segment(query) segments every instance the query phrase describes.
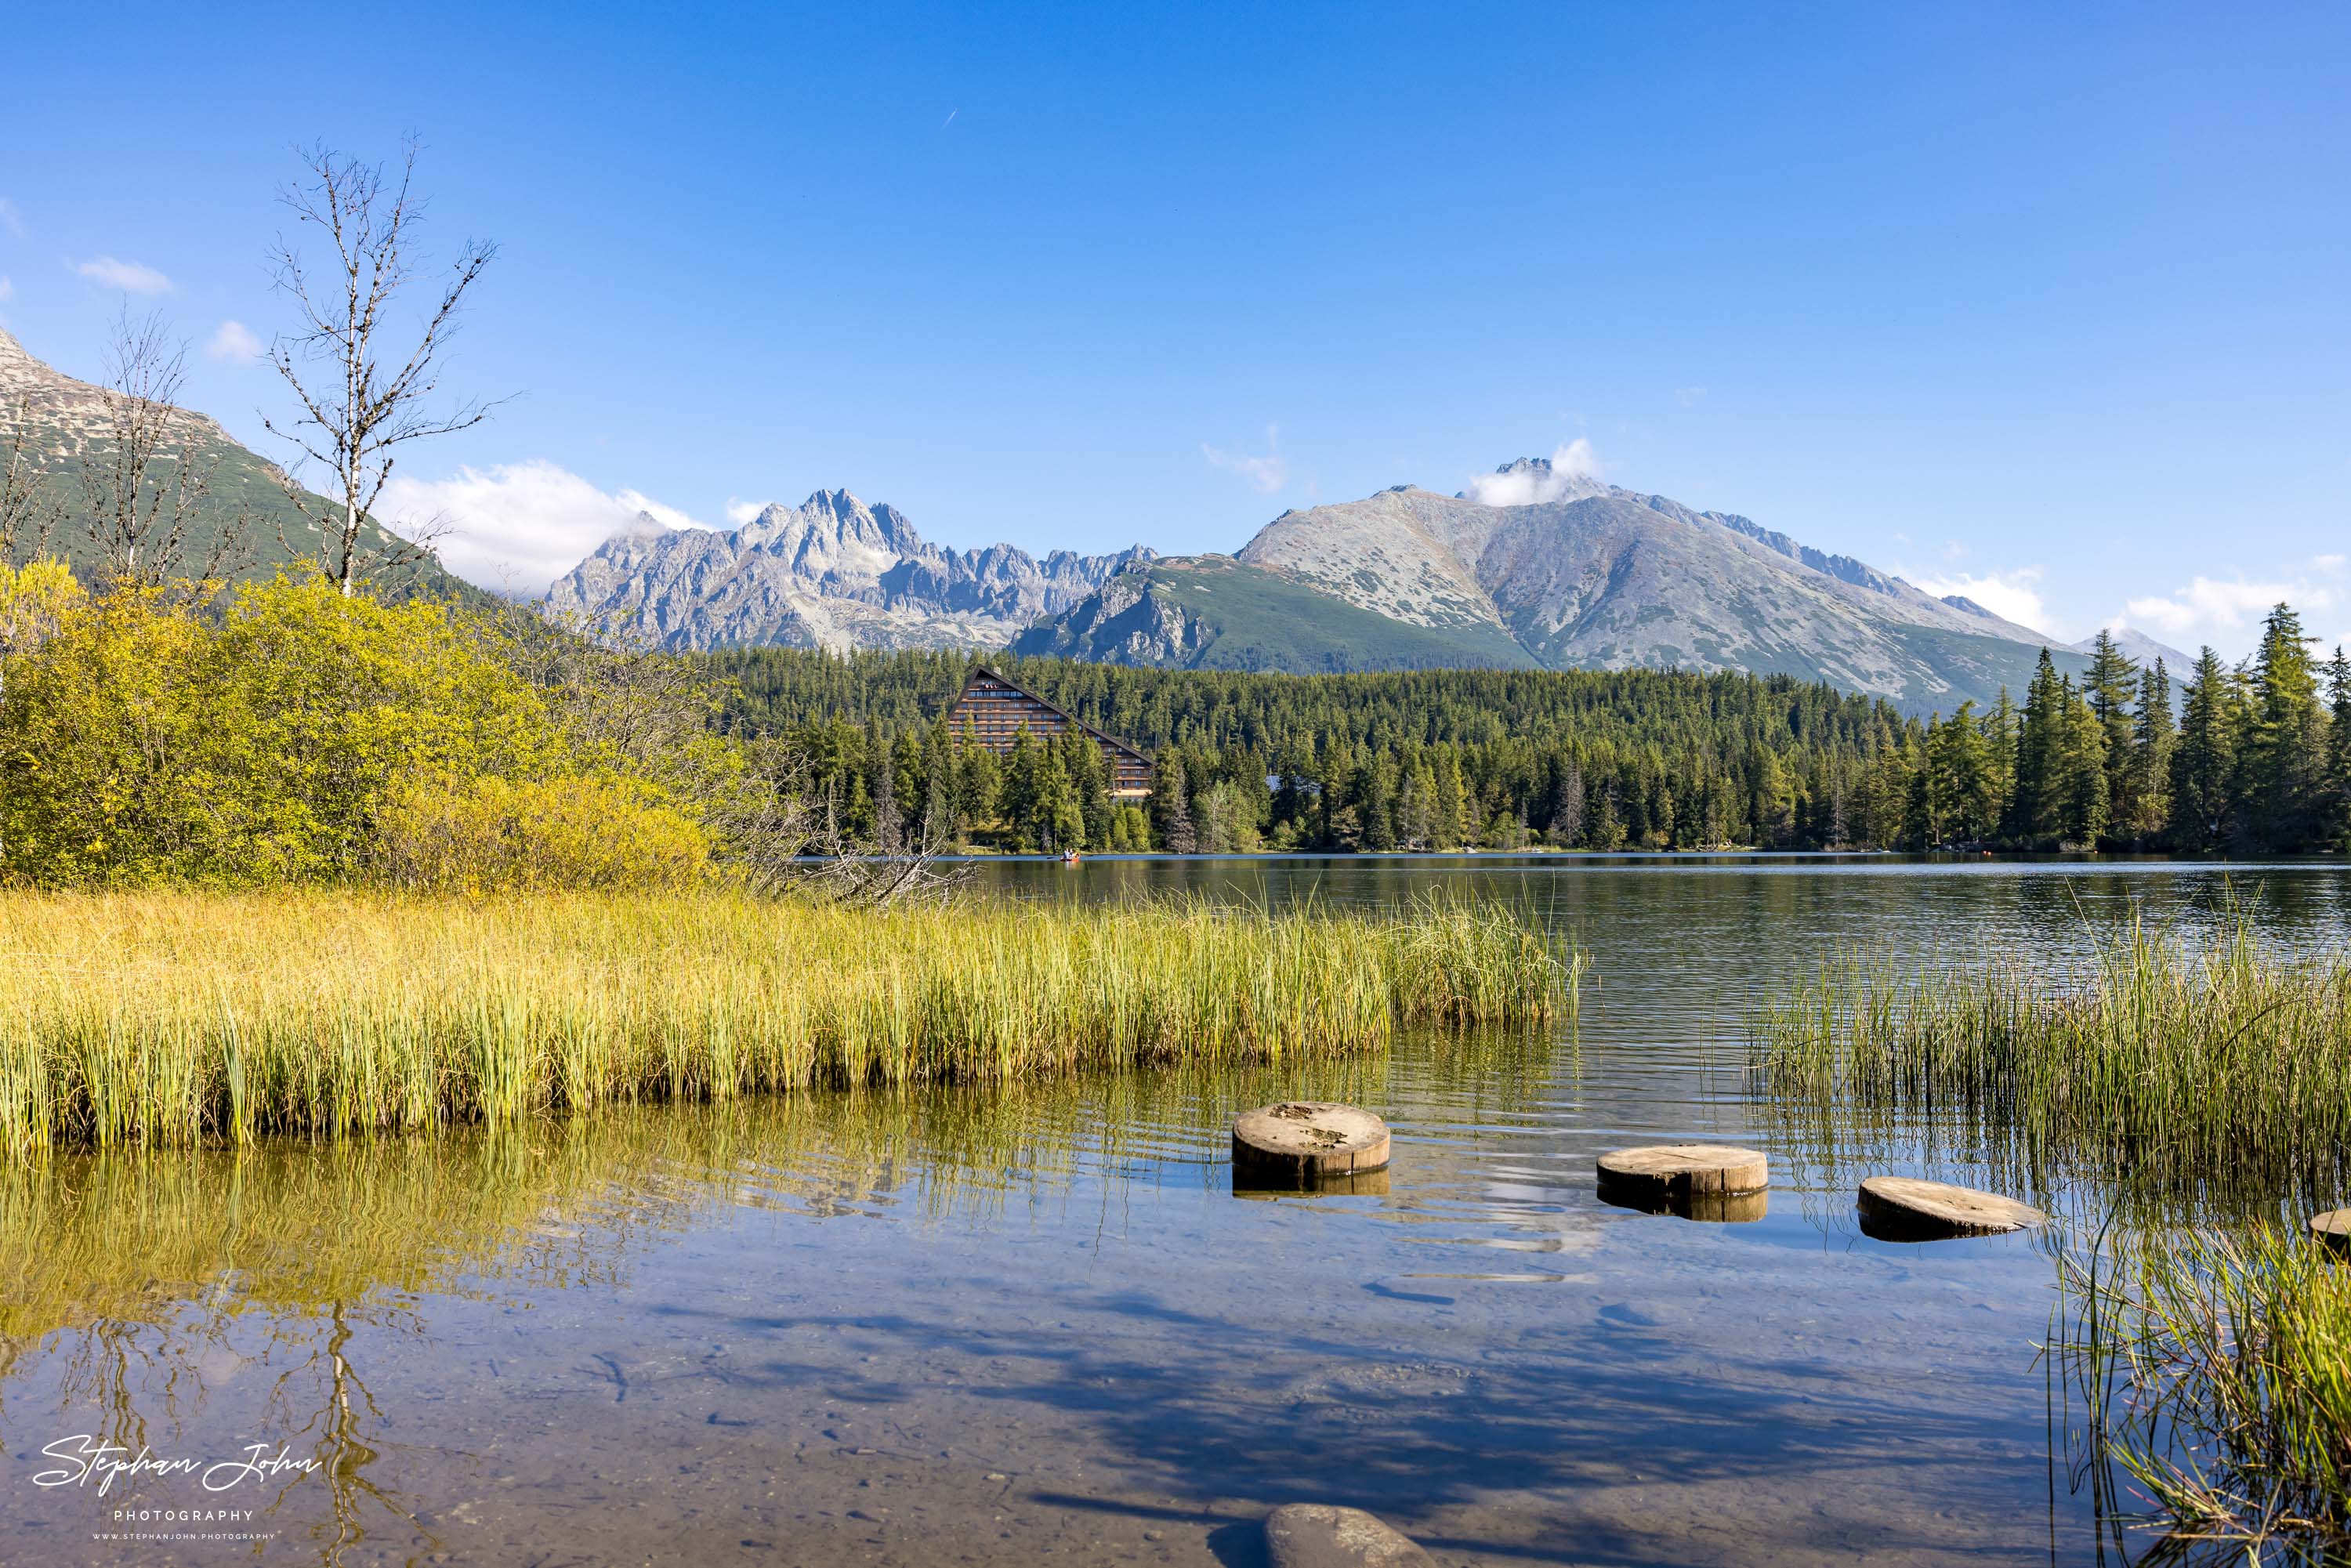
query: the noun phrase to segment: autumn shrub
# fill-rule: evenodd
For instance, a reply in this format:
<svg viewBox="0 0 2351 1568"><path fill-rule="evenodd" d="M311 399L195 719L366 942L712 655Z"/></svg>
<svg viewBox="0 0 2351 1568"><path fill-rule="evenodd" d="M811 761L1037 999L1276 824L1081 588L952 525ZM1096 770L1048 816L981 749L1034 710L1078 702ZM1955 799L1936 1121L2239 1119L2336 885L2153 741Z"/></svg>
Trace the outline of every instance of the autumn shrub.
<svg viewBox="0 0 2351 1568"><path fill-rule="evenodd" d="M415 891L479 894L684 885L701 878L710 867L709 836L702 826L643 781L590 775L520 781L487 775L455 784L426 779L395 788L376 815L372 868L387 883Z"/></svg>
<svg viewBox="0 0 2351 1568"><path fill-rule="evenodd" d="M543 675L506 656L515 644L490 618L436 601L383 604L316 578L242 587L217 614L192 608L185 596L125 586L68 610L36 647L11 659L0 699L0 876L39 886L118 886L185 883L225 886L395 879L438 886L610 886L639 874L664 885L694 873L708 847L678 801L683 771L722 775L694 713L680 721L700 744L665 747L658 769Z"/></svg>

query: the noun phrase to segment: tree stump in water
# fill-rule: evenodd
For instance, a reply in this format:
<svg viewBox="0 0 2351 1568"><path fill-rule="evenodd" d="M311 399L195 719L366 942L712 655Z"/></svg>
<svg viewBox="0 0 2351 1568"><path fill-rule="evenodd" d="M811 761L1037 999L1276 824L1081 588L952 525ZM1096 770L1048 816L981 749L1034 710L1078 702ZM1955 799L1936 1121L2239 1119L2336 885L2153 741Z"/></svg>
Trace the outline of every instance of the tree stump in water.
<svg viewBox="0 0 2351 1568"><path fill-rule="evenodd" d="M1433 1561L1418 1545L1371 1514L1361 1510L1321 1504L1290 1504L1276 1509L1265 1519L1264 1529L1269 1553L1274 1568L1434 1568Z"/></svg>
<svg viewBox="0 0 2351 1568"><path fill-rule="evenodd" d="M1864 1233L1884 1239L1908 1240L2005 1233L2043 1223L2046 1217L2038 1209L1999 1195L1916 1178L1886 1176L1869 1178L1860 1185L1858 1202Z"/></svg>
<svg viewBox="0 0 2351 1568"><path fill-rule="evenodd" d="M2338 1209L2315 1215L2310 1222L2310 1230L2314 1239L2340 1255L2351 1255L2351 1209Z"/></svg>
<svg viewBox="0 0 2351 1568"><path fill-rule="evenodd" d="M1331 1103L1285 1102L1240 1113L1232 1125L1232 1155L1236 1175L1257 1184L1302 1187L1324 1179L1375 1171L1388 1165L1391 1135L1382 1119L1356 1107Z"/></svg>
<svg viewBox="0 0 2351 1568"><path fill-rule="evenodd" d="M1599 1194L1606 1201L1650 1209L1708 1207L1722 1198L1761 1192L1769 1184L1768 1160L1761 1152L1724 1145L1695 1144L1650 1146L1614 1151L1601 1155L1597 1163Z"/></svg>

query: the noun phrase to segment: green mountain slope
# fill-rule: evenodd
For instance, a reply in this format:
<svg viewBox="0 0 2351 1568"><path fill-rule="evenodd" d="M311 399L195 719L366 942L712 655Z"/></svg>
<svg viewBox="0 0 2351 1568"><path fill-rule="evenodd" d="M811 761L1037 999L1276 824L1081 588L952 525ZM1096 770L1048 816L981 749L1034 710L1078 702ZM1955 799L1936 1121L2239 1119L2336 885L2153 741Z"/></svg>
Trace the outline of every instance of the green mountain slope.
<svg viewBox="0 0 2351 1568"><path fill-rule="evenodd" d="M1211 557L1172 559L1123 573L1071 612L1023 632L1011 645L1012 653L1157 667L1335 674L1378 670L1533 667L1538 663L1499 628L1483 624L1436 627L1404 624L1306 585L1284 573Z"/></svg>
<svg viewBox="0 0 2351 1568"><path fill-rule="evenodd" d="M22 417L30 419L26 451L57 516L45 548L86 577L99 566L100 547L91 539L83 465L103 460L110 430L104 390L65 375L27 353L12 335L0 329L0 461L4 461ZM280 470L229 436L214 420L184 410L177 415L169 449L211 469L208 489L193 508L179 557L186 571L198 571L214 558L226 530L237 530L230 558L235 579L265 578L294 561L319 559L319 527L288 494ZM481 593L428 559L393 571L377 591L397 596L417 591L468 597ZM372 556L381 556L387 537L371 518L362 524L362 549Z"/></svg>

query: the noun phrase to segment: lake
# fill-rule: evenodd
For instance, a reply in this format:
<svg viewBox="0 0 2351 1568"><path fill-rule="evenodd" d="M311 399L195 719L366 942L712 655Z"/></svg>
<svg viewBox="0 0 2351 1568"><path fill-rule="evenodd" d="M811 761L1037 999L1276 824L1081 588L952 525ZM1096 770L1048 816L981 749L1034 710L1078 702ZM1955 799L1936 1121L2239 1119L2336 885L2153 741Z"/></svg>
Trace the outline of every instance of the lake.
<svg viewBox="0 0 2351 1568"><path fill-rule="evenodd" d="M616 1113L495 1138L471 1134L162 1156L73 1156L0 1179L0 1522L7 1562L1139 1563L1255 1563L1263 1511L1290 1500L1369 1507L1453 1563L2088 1563L2143 1548L2096 1525L2072 1406L2037 1351L2055 1301L2053 1237L2036 1234L1903 1246L1860 1234L1852 1188L1879 1171L1970 1178L1968 1153L1920 1127L1828 1141L1792 1131L1744 1092L1745 1019L1768 991L1844 954L1919 964L2055 951L2080 958L2133 918L2199 932L2241 917L2284 947L2329 947L2351 933L2351 873L2340 864L1923 862L1832 857L1543 860L983 861L974 878L1012 897L1091 899L1183 892L1272 904L1391 904L1441 883L1524 904L1592 955L1580 1023L1539 1035L1408 1040L1374 1061ZM1346 1098L1390 1120L1394 1165L1354 1192L1272 1197L1234 1191L1226 1139L1237 1110L1281 1097ZM1775 1181L1760 1220L1716 1225L1614 1208L1593 1196L1595 1155L1625 1144L1724 1137L1769 1150ZM104 1479L80 1457L101 1443L190 1469ZM2064 1184L2014 1194L2087 1220L2116 1195Z"/></svg>

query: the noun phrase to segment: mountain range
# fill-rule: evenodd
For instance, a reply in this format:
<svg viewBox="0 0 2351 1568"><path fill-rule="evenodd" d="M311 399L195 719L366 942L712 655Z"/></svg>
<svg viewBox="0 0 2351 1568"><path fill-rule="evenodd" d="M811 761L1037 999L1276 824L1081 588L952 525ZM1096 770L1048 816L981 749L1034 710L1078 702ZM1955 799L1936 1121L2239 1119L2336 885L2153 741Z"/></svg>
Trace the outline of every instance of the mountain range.
<svg viewBox="0 0 2351 1568"><path fill-rule="evenodd" d="M735 529L671 528L643 515L553 584L547 608L566 619L681 650L766 644L831 648L974 648L1156 666L1322 673L1441 667L1729 669L1820 680L1924 713L2022 690L2044 645L2065 670L2083 669L2087 644L2064 645L1960 597L1938 597L1856 559L1821 551L1737 514L1697 509L1535 459L1520 459L1460 495L1401 485L1361 499L1283 513L1232 555L1160 556L1141 544L1103 556L1056 550L1040 559L1005 543L963 551L926 542L901 512L835 488L795 507L769 506ZM0 442L26 417L37 465L69 516L52 546L86 569L92 551L72 517L77 471L107 435L107 392L55 371L0 329ZM201 414L180 413L184 444L214 475L189 549L201 560L217 530L245 517L249 571L266 571L314 549L317 534L279 471ZM2184 666L2179 652L2122 628L2125 652ZM474 592L428 564L417 587Z"/></svg>
<svg viewBox="0 0 2351 1568"><path fill-rule="evenodd" d="M928 543L892 506L871 507L845 490L819 491L798 508L771 504L737 530L671 529L648 516L600 547L549 590L549 606L561 616L679 649L770 644L812 647L999 647L1040 618L1061 615L1121 573L1155 559L1142 546L1104 557L1054 551L1041 561L1007 544L962 552Z"/></svg>
<svg viewBox="0 0 2351 1568"><path fill-rule="evenodd" d="M553 587L550 608L592 625L626 629L664 646L965 647L1155 666L1322 673L1433 667L1729 669L1821 680L1925 713L2022 689L2044 645L2068 672L2085 668L2085 653L1959 597L1938 597L1859 559L1821 551L1738 515L1694 508L1531 459L1504 465L1477 494L1446 495L1402 485L1359 500L1283 513L1233 555L1161 557L1141 545L1110 555L1032 557L1006 544L961 552L925 542L902 513L840 490L820 491L797 508L773 505L737 530L669 529L649 517L603 545ZM2126 632L2133 653L2180 656Z"/></svg>
<svg viewBox="0 0 2351 1568"><path fill-rule="evenodd" d="M1704 510L1523 458L1477 488L1510 504L1400 486L1362 499L1283 514L1231 557L1165 558L1121 576L1061 615L1024 631L1014 652L1157 665L1319 671L1446 664L1568 668L1672 667L1790 674L1883 697L1921 713L1992 698L2002 685L2021 694L2044 645L2064 670L2083 668L2081 653L1961 597L1938 598L1855 559L1820 551L1738 515Z"/></svg>

